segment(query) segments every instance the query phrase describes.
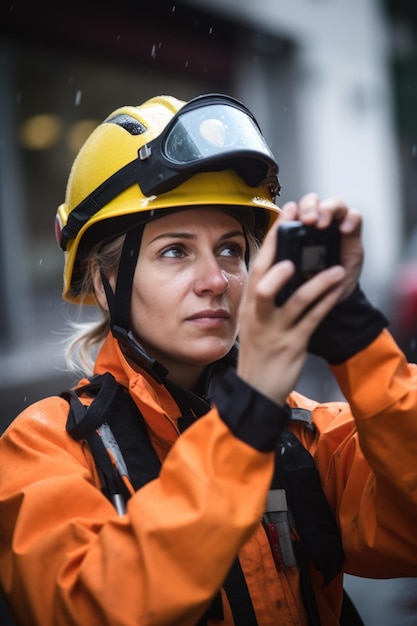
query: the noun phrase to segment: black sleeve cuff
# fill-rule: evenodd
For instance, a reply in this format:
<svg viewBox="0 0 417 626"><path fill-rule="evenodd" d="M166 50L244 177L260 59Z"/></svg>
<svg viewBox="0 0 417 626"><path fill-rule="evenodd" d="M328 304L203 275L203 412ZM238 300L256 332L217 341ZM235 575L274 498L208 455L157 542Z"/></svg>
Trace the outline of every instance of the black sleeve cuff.
<svg viewBox="0 0 417 626"><path fill-rule="evenodd" d="M318 327L310 339L309 352L325 359L329 364L336 365L342 363L365 348L376 339L388 322L384 315L377 309L373 307L358 286L350 296L335 306Z"/></svg>
<svg viewBox="0 0 417 626"><path fill-rule="evenodd" d="M219 382L214 394L213 401L217 407L221 418L227 425L236 437L262 452L275 451L278 438L290 419L291 412L288 405L281 406L260 393L238 377L234 370L229 370Z"/></svg>

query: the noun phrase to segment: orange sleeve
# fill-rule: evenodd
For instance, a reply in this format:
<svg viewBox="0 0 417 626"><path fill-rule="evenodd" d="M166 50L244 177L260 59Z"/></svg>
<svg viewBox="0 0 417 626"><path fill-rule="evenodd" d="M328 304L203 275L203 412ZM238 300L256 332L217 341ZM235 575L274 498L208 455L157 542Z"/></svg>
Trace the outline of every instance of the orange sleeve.
<svg viewBox="0 0 417 626"><path fill-rule="evenodd" d="M68 406L61 398L50 398L33 405L17 418L0 440L0 573L2 586L12 602L17 620L21 623L45 626L68 626L103 623L124 626L167 626L171 624L194 625L204 612L215 591L221 584L238 550L255 529L262 514L273 468L273 454L260 452L236 438L213 410L186 431L173 447L164 464L160 476L140 490L129 501L126 514L120 517L97 487L88 452L66 435L65 428Z"/></svg>
<svg viewBox="0 0 417 626"><path fill-rule="evenodd" d="M337 410L337 416L326 423L326 407L318 407L315 412L321 432L315 455L327 497L336 511L342 532L348 572L357 575L377 578L409 576L417 576L417 365L408 364L388 331L384 331L372 344L341 365L331 367L350 406L336 403L332 411Z"/></svg>

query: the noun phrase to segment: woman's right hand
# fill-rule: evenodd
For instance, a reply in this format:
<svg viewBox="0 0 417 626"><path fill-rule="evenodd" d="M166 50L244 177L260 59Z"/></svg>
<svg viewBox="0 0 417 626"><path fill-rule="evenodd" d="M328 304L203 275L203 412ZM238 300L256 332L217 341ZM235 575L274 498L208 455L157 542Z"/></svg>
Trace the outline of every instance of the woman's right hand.
<svg viewBox="0 0 417 626"><path fill-rule="evenodd" d="M249 384L263 394L278 403L283 404L299 379L306 357L310 337L320 323L343 295L346 272L344 267L337 265L321 272L301 286L281 307L275 305L275 296L292 275L295 269L292 261L283 261L273 265L276 243L276 232L280 219L268 234L252 267L239 312L239 357L237 371L238 375Z"/></svg>

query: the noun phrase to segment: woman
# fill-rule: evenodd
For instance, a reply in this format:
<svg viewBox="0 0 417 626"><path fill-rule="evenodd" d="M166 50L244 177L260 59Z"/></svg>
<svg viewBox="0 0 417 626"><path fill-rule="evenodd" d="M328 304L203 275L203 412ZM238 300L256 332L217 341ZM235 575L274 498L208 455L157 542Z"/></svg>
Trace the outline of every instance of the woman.
<svg viewBox="0 0 417 626"><path fill-rule="evenodd" d="M0 440L0 566L2 587L19 624L61 625L206 625L340 624L343 572L374 577L417 576L415 523L416 519L417 376L385 329L386 321L367 301L357 286L362 262L361 218L337 199L321 201L314 193L284 207L278 222L274 197L279 189L276 164L250 111L227 96L208 95L185 104L169 97L154 98L141 106L120 108L95 130L74 163L64 204L59 208L57 235L65 252L64 297L70 301L97 304L104 316L100 324L74 341L85 365L97 346L93 378L81 380L77 390L41 401L21 413ZM275 306L276 295L295 272L291 261L274 262L277 226L294 218L322 230L336 219L342 239L341 264L322 271L302 286L281 306ZM293 391L309 349L327 359L349 403L321 405ZM258 255L254 252L269 230Z"/></svg>

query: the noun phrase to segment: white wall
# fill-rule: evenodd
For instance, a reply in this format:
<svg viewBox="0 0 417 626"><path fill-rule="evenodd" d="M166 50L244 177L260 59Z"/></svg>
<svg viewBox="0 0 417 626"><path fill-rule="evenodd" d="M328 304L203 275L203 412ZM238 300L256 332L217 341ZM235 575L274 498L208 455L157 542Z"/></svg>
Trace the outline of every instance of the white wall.
<svg viewBox="0 0 417 626"><path fill-rule="evenodd" d="M203 8L258 28L266 33L289 38L296 45L295 90L295 148L299 168L297 174L300 193L313 190L323 196L338 195L364 215L366 259L362 282L371 298L377 303L399 253L401 226L401 195L399 182L388 66L389 37L379 0L256 0L188 0L189 4ZM252 69L248 92L264 91L264 98L268 98L268 82L261 72L256 79ZM265 106L260 95L258 105L262 115ZM269 85L275 77L269 76Z"/></svg>

